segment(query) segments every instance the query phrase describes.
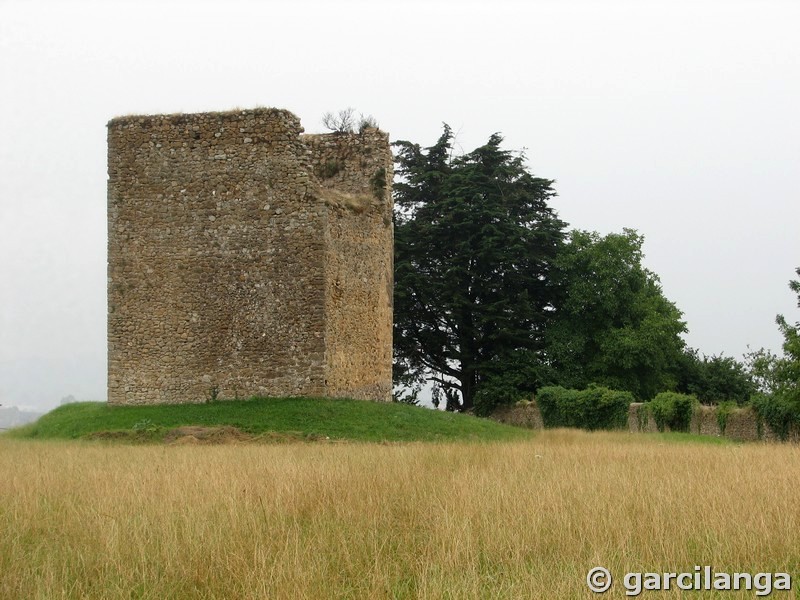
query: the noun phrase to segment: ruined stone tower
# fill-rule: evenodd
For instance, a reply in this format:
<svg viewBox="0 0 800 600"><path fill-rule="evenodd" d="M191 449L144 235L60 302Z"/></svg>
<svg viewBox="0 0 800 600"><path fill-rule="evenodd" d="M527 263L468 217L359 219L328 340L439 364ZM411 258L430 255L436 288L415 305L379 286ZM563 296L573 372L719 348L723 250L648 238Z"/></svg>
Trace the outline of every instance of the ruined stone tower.
<svg viewBox="0 0 800 600"><path fill-rule="evenodd" d="M303 135L299 120L287 111L273 108L217 113L120 117L108 123L108 403L113 404L183 403L258 396L321 396L389 400L391 392L392 269L392 157L386 133L371 128L357 134Z"/></svg>

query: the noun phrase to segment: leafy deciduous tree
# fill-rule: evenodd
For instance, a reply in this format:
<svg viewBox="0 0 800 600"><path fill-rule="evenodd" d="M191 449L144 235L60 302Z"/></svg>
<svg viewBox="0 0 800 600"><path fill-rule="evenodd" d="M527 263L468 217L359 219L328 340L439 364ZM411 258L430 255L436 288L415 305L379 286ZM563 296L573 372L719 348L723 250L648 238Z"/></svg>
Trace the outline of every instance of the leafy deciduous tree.
<svg viewBox="0 0 800 600"><path fill-rule="evenodd" d="M665 298L657 276L642 266L642 246L644 238L633 230L625 229L621 234L613 233L603 237L595 232L573 231L558 260L558 265L563 281L563 298L546 335L547 357L553 383L569 388L581 389L592 383L632 392L639 399L649 399L659 392L675 388L676 383L675 372L684 344L679 334L687 330L681 313L674 304Z"/></svg>

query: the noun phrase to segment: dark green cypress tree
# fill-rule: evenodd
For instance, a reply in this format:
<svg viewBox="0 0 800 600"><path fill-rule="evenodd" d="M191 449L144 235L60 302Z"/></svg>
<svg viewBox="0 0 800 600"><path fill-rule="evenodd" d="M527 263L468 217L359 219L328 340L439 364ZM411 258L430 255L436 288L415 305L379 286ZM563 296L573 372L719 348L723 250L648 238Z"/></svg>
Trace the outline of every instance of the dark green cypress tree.
<svg viewBox="0 0 800 600"><path fill-rule="evenodd" d="M496 134L484 145L467 154L453 158L452 131L447 125L435 145L425 149L406 141L396 142L399 182L395 184L395 280L394 317L395 382L431 380L444 391L450 408L470 409L479 386L503 367L504 359L521 351L540 352L545 324L552 313L556 292L551 276L554 260L563 240L565 223L559 220L547 201L555 195L551 180L534 177L526 168L524 155L501 149L502 137Z"/></svg>

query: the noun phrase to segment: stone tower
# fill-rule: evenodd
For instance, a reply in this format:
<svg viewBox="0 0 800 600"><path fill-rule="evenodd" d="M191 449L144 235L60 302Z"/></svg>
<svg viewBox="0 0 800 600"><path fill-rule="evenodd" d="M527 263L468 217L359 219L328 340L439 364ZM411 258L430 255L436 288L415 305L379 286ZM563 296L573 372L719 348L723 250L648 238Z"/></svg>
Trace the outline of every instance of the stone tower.
<svg viewBox="0 0 800 600"><path fill-rule="evenodd" d="M119 117L108 123L108 404L186 403L257 396L329 396L386 401L391 396L392 266L393 243L391 186L393 160L386 133L371 128L357 134L303 135L299 120L290 112L272 108L218 113Z"/></svg>

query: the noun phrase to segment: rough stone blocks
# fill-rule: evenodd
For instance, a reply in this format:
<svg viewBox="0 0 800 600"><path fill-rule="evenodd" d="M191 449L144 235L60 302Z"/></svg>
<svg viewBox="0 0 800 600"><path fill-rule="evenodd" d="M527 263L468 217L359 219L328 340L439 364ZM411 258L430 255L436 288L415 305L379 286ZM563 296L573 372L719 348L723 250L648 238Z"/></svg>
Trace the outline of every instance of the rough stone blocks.
<svg viewBox="0 0 800 600"><path fill-rule="evenodd" d="M273 108L217 113L120 117L108 123L108 400L110 404L184 403L258 396L328 396L388 401L391 394L392 279L392 157L387 134L372 128L357 134L303 135L299 120L287 111Z"/></svg>

